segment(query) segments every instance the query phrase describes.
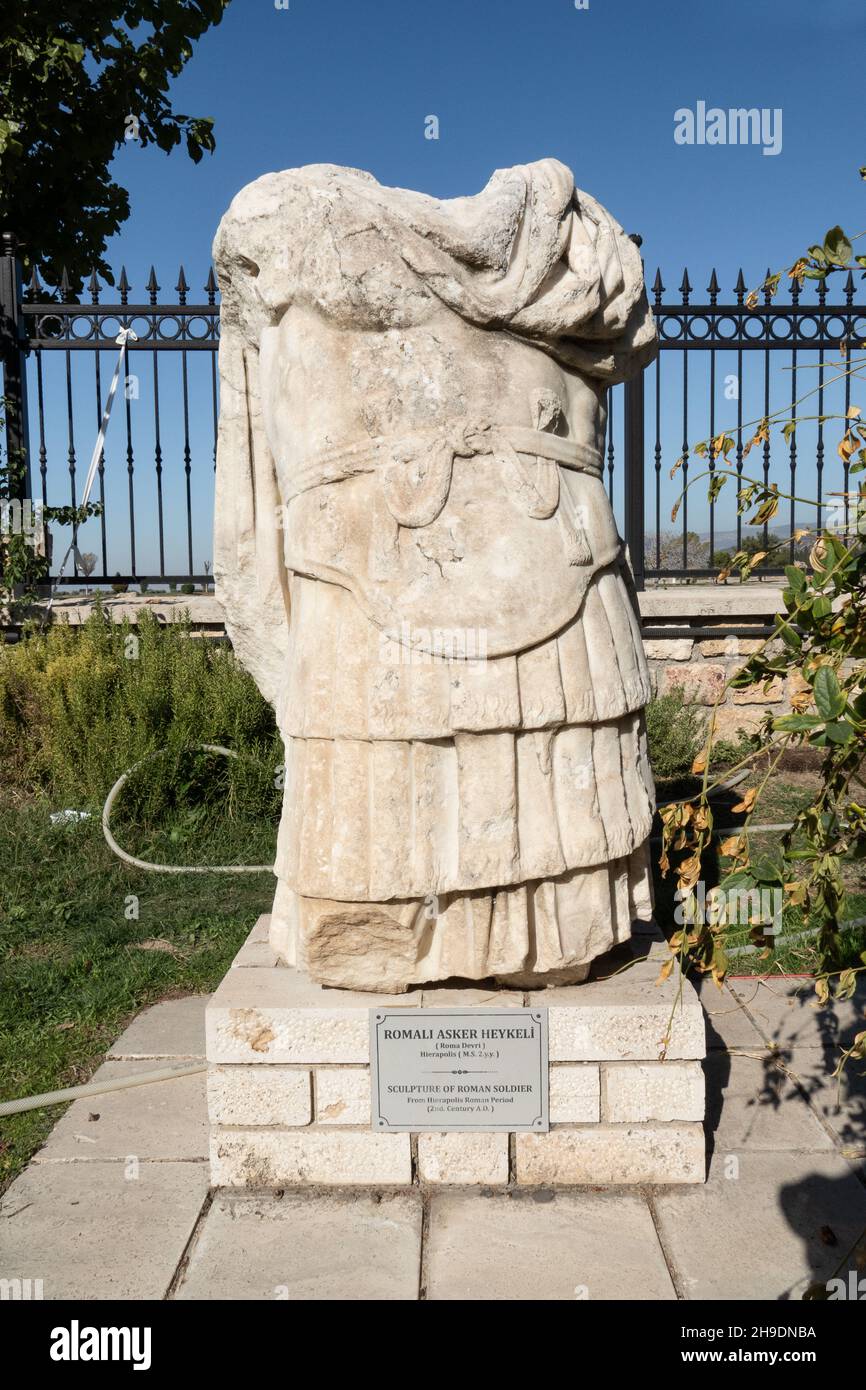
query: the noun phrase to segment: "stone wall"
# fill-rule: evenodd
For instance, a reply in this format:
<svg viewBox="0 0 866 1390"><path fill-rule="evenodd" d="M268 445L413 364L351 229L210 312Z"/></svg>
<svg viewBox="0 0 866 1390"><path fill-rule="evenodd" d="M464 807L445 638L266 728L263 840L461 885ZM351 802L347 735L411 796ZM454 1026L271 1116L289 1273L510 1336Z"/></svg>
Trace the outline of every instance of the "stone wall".
<svg viewBox="0 0 866 1390"><path fill-rule="evenodd" d="M781 590L773 584L721 585L710 584L678 585L648 589L639 596L644 633L644 647L657 695L680 686L689 702L710 710L730 677L765 643L761 631L772 625L775 613L783 610ZM716 715L716 736L736 742L738 731L753 732L768 711L778 714L790 711L790 697L804 685L797 673L773 681L766 691L760 683L744 690L728 691ZM778 642L769 649L778 650Z"/></svg>

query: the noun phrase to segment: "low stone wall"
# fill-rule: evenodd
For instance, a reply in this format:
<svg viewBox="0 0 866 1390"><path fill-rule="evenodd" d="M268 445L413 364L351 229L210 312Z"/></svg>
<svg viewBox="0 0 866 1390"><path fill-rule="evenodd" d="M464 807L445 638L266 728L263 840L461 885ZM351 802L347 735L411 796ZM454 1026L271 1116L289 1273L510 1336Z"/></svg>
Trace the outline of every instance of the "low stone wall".
<svg viewBox="0 0 866 1390"><path fill-rule="evenodd" d="M765 643L764 632L773 625L774 615L784 609L781 590L774 585L757 583L741 585L674 585L646 590L639 596L644 637L644 646L656 694L668 693L674 686L682 689L688 702L709 708L715 705L729 678ZM797 673L772 681L766 691L760 683L744 690L728 691L715 717L717 737L735 741L739 730L752 733L768 711L779 714L790 711L790 697L804 685ZM774 643L769 650L774 651L782 644Z"/></svg>
<svg viewBox="0 0 866 1390"><path fill-rule="evenodd" d="M301 1185L551 1185L703 1182L705 1177L704 1088L705 1023L702 1008L691 984L673 977L658 986L659 964L670 955L661 942L627 970L582 985L531 992L422 988L392 997L323 988L278 961L267 943L268 918L262 916L206 1009L212 1183L216 1187L273 1188ZM390 1008L535 1006L548 1008L550 1128L547 1133L379 1132L372 1131L369 1010L386 1005ZM664 1062L659 1056L667 1034Z"/></svg>

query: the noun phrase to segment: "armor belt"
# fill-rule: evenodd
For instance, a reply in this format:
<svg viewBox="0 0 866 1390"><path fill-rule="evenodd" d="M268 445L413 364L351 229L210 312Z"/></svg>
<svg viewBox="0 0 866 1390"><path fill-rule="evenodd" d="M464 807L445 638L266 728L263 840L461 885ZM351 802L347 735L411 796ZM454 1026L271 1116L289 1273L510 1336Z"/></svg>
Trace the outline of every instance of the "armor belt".
<svg viewBox="0 0 866 1390"><path fill-rule="evenodd" d="M389 511L400 526L426 527L440 514L449 495L454 458L493 454L504 466L509 493L524 506L530 516L542 519L553 515L559 503L559 466L602 477L602 453L584 444L539 429L464 419L448 425L419 430L397 440L380 436L322 452L310 458L293 473L290 499L306 491L364 473L379 472Z"/></svg>

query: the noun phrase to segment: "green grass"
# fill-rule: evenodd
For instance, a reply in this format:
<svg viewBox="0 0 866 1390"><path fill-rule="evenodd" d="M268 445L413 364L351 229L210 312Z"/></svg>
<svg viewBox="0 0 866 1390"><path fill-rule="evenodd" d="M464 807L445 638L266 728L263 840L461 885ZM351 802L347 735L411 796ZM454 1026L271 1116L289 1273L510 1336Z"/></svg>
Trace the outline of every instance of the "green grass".
<svg viewBox="0 0 866 1390"><path fill-rule="evenodd" d="M16 806L7 805L0 816L0 861L5 866L0 891L0 1100L41 1093L86 1081L131 1016L157 999L214 990L258 915L270 907L274 881L268 874L164 876L128 868L111 853L102 836L98 817L67 826L51 826L48 812L59 808L55 800L42 796ZM121 819L120 842L133 853L179 862L270 863L275 849L275 823L245 816L242 809L186 820L181 813L149 838ZM0 1189L12 1179L40 1145L64 1108L56 1106L0 1119ZM138 920L128 918L130 895L138 896Z"/></svg>

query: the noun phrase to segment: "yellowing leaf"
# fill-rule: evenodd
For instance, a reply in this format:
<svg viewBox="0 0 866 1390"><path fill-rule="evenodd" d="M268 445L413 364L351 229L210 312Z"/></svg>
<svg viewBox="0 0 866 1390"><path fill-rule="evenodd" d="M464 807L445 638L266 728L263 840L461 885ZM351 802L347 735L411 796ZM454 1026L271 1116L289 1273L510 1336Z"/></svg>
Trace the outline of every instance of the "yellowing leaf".
<svg viewBox="0 0 866 1390"><path fill-rule="evenodd" d="M733 812L750 812L754 805L757 795L757 789L753 787L747 790L742 800L731 808Z"/></svg>
<svg viewBox="0 0 866 1390"><path fill-rule="evenodd" d="M655 983L660 984L667 980L671 974L675 963L675 957L672 956L662 964L659 975Z"/></svg>
<svg viewBox="0 0 866 1390"><path fill-rule="evenodd" d="M746 842L744 835L730 836L722 842L720 847L720 851L723 856L730 857L738 857L745 848Z"/></svg>

